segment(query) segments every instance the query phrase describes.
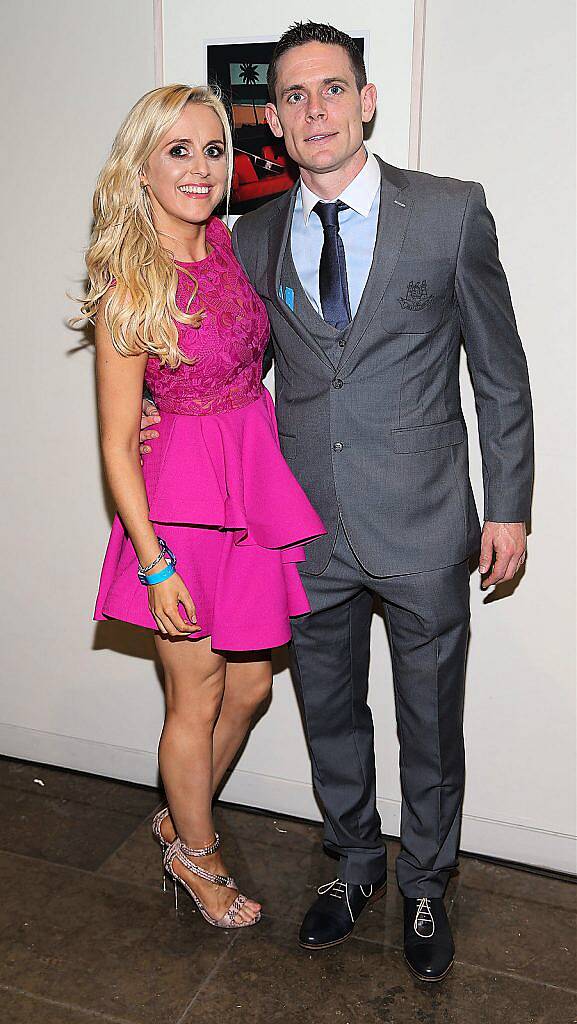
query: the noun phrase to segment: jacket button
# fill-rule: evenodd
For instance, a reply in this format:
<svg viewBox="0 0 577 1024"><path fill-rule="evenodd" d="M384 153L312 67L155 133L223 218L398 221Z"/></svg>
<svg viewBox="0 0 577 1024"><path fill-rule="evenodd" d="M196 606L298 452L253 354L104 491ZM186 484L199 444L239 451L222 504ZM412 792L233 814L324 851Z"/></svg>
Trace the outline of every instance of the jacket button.
<svg viewBox="0 0 577 1024"><path fill-rule="evenodd" d="M342 348L344 348L346 343L344 339L340 339L339 342L339 346Z"/></svg>
<svg viewBox="0 0 577 1024"><path fill-rule="evenodd" d="M344 383L342 379L338 378L335 378L332 383L334 388L338 389L342 388Z"/></svg>
<svg viewBox="0 0 577 1024"><path fill-rule="evenodd" d="M339 442L335 442L332 447L334 451L338 452L342 451L344 446L343 443Z"/></svg>

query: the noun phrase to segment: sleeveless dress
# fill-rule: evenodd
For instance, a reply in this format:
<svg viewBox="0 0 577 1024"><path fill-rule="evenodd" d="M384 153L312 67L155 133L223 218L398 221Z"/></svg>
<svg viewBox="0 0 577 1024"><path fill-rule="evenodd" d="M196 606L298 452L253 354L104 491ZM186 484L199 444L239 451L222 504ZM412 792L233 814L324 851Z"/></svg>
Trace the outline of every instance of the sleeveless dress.
<svg viewBox="0 0 577 1024"><path fill-rule="evenodd" d="M180 349L189 357L200 357L195 366L161 367L157 357L148 358L145 377L160 413L159 437L151 442L151 452L143 456L143 473L152 523L177 558L176 571L181 575L195 604L200 631L185 636L193 641L210 635L213 650L257 650L284 645L290 638L290 617L311 611L296 564L305 560L304 544L327 531L284 459L280 450L273 399L261 380L263 355L270 335L266 310L235 258L227 229L215 216L207 223L207 237L213 248L205 259L192 263L178 262L177 306L185 310L194 284L179 268L187 268L198 283L198 292L189 311L207 310L201 328L178 324ZM159 630L148 606L148 590L137 578L138 557L119 516L115 516L103 564L94 620L116 619Z"/></svg>

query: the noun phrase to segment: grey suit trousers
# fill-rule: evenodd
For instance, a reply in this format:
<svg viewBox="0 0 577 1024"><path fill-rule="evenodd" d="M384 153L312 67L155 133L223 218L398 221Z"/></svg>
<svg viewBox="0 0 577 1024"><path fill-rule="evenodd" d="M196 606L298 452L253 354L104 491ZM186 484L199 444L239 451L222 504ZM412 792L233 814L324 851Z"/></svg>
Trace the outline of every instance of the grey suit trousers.
<svg viewBox="0 0 577 1024"><path fill-rule="evenodd" d="M401 824L401 851L397 861L397 880L404 895L411 897L442 897L451 869L456 865L464 783L464 749L462 725L465 665L469 628L469 570L467 560L432 571L384 577L370 576L356 559L340 520L333 552L326 569L319 575L301 574L312 612L293 619L290 649L296 680L303 702L315 787L325 812L325 845L340 856L340 878L351 883L374 883L386 869L386 855L376 803L373 722L367 699L371 615L374 593L382 598L391 648L400 757L402 797Z"/></svg>

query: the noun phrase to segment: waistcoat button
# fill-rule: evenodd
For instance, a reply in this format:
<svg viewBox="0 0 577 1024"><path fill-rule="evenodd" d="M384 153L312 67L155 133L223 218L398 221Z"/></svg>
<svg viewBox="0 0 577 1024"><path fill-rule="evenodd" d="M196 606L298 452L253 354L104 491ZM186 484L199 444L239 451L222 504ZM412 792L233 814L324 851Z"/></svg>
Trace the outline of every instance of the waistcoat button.
<svg viewBox="0 0 577 1024"><path fill-rule="evenodd" d="M332 383L334 388L338 389L342 388L344 383L342 379L338 378L335 378Z"/></svg>
<svg viewBox="0 0 577 1024"><path fill-rule="evenodd" d="M339 452L343 450L343 443L339 442L335 442L332 447L334 451Z"/></svg>

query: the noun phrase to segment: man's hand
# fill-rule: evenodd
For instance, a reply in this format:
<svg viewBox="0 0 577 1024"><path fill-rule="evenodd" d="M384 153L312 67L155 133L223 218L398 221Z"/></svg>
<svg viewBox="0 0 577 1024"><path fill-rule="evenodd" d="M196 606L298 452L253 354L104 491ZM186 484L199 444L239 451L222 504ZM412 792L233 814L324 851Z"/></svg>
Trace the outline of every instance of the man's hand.
<svg viewBox="0 0 577 1024"><path fill-rule="evenodd" d="M479 571L483 576L491 570L489 574L481 583L481 588L485 590L490 586L512 579L526 559L526 527L524 522L518 523L499 523L486 521L482 533Z"/></svg>
<svg viewBox="0 0 577 1024"><path fill-rule="evenodd" d="M146 441L159 436L157 431L153 429L149 429L152 424L160 422L161 418L153 402L143 397L140 436L140 451L141 455L151 452L150 446L146 444Z"/></svg>

